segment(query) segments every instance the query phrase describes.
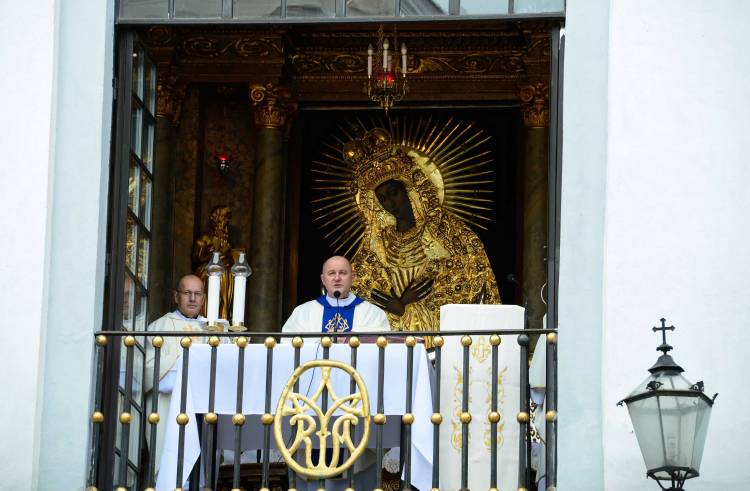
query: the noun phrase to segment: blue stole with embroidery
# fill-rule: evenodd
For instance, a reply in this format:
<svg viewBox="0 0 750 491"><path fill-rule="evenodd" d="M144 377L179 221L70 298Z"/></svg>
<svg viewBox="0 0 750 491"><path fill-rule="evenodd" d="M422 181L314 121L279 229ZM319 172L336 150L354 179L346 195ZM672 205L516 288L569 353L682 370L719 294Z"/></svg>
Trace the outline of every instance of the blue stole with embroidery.
<svg viewBox="0 0 750 491"><path fill-rule="evenodd" d="M364 302L363 299L355 295L355 299L349 305L337 307L336 305L331 306L326 299L326 294L315 300L324 307L324 311L322 323L322 332L336 333L347 332L351 331L353 324L354 311L356 306Z"/></svg>

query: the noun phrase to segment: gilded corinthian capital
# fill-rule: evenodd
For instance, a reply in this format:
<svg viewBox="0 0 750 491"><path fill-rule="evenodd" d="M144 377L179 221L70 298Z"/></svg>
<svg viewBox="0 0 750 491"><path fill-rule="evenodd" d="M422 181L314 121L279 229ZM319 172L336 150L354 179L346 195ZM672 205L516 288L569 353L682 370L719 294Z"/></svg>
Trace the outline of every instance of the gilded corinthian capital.
<svg viewBox="0 0 750 491"><path fill-rule="evenodd" d="M175 126L179 123L181 106L185 96L187 84L179 79L178 75L172 71L168 71L160 76L157 87L157 116L169 118Z"/></svg>
<svg viewBox="0 0 750 491"><path fill-rule="evenodd" d="M294 100L290 91L287 86L276 86L272 84L262 85L255 85L251 84L249 97L253 103L255 121L257 126L263 128L280 128L285 130L285 134L289 134L288 133L297 110L297 101Z"/></svg>
<svg viewBox="0 0 750 491"><path fill-rule="evenodd" d="M518 94L525 125L527 129L538 128L548 128L549 124L549 84L546 84L537 82L532 84L519 84L518 89Z"/></svg>

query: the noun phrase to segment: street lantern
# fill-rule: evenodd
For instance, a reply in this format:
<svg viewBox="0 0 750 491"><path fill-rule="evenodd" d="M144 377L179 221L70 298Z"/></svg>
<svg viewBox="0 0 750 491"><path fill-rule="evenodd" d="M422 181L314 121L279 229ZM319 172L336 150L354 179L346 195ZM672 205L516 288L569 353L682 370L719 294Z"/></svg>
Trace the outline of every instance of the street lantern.
<svg viewBox="0 0 750 491"><path fill-rule="evenodd" d="M653 332L662 331L663 343L656 349L663 352L654 366L649 369L652 374L618 405L626 404L647 469L647 476L655 480L663 490L682 491L685 480L698 476L712 407L718 393L712 399L705 395L703 381L692 384L681 374L684 370L667 354L672 348L666 341L666 330L674 331L674 326L666 327L662 317L662 326L653 328ZM665 488L661 481L671 482L671 487Z"/></svg>

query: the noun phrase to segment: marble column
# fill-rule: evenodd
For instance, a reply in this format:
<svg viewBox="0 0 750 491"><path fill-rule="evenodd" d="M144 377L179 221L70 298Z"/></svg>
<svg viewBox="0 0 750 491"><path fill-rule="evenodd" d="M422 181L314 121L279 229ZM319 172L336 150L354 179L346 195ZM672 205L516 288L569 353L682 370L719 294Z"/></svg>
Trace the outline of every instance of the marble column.
<svg viewBox="0 0 750 491"><path fill-rule="evenodd" d="M174 189L176 147L181 106L185 95L185 84L172 72L161 73L157 90L157 102L156 135L153 172L154 177L153 190L152 240L151 251L150 317L149 322L172 310L172 292L175 288L172 284L173 263L174 209L175 187Z"/></svg>
<svg viewBox="0 0 750 491"><path fill-rule="evenodd" d="M297 105L287 88L270 84L264 86L250 85L250 98L253 102L255 122L257 127L252 227L249 261L252 272L248 282L248 328L255 332L280 330L278 315L279 285L282 272L279 267L284 245L281 236L283 221L283 145L296 112Z"/></svg>
<svg viewBox="0 0 750 491"><path fill-rule="evenodd" d="M547 243L547 220L549 117L549 85L543 83L519 84L519 95L526 133L524 159L524 186L523 285L529 297L529 324L531 328L542 328L546 306L542 301L540 293L546 281L545 247Z"/></svg>

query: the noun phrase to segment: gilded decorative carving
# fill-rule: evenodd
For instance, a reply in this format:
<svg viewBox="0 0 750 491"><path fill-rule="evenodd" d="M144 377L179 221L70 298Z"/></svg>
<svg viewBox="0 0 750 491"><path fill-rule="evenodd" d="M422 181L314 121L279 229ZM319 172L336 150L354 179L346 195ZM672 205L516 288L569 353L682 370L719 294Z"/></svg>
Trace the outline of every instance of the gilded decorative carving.
<svg viewBox="0 0 750 491"><path fill-rule="evenodd" d="M296 72L301 74L314 73L320 72L323 69L333 73L344 73L348 74L355 73L364 73L367 68L366 62L364 57L354 54L336 54L330 62L326 62L323 57L315 55L297 54L292 57L292 65Z"/></svg>
<svg viewBox="0 0 750 491"><path fill-rule="evenodd" d="M175 69L160 73L157 88L157 116L169 118L175 125L179 124L182 103L185 97L186 87L186 83L180 79Z"/></svg>
<svg viewBox="0 0 750 491"><path fill-rule="evenodd" d="M180 45L182 52L189 56L208 57L217 57L231 50L236 55L240 57L248 57L252 56L269 57L273 50L282 55L282 50L268 39L264 39L248 37L242 37L234 39L224 46L219 38L210 36L194 36L183 40Z"/></svg>
<svg viewBox="0 0 750 491"><path fill-rule="evenodd" d="M549 124L549 84L537 82L532 84L520 84L518 88L518 95L521 105L525 126L530 129L535 128L548 128Z"/></svg>
<svg viewBox="0 0 750 491"><path fill-rule="evenodd" d="M171 28L164 26L151 26L146 35L146 41L151 45L164 45L169 43L172 39L172 32Z"/></svg>
<svg viewBox="0 0 750 491"><path fill-rule="evenodd" d="M283 128L288 135L290 127L297 110L297 101L292 98L290 89L285 86L275 86L274 84L260 85L256 85L250 84L250 98L253 103L253 107L256 125L260 127Z"/></svg>

